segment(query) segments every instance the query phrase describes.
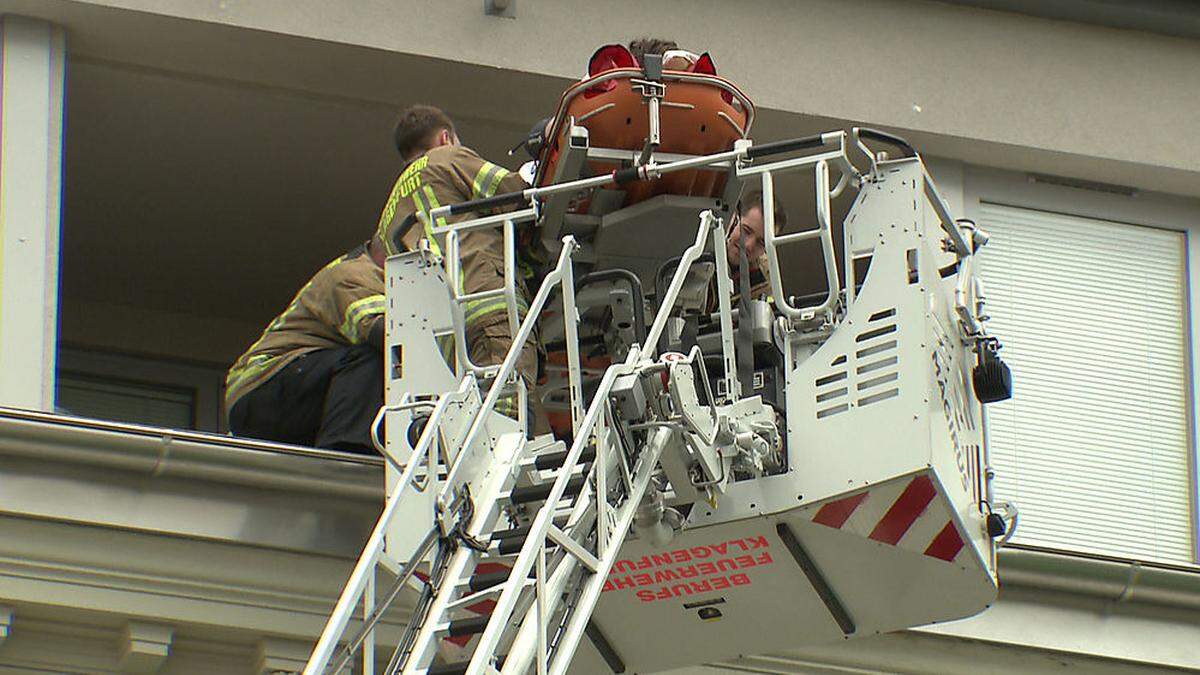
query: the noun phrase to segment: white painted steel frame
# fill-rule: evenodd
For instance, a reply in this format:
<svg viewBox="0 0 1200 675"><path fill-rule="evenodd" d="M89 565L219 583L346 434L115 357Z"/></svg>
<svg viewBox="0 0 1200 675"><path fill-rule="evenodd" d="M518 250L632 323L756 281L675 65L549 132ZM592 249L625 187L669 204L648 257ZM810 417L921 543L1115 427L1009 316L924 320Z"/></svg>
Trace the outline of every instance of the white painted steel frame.
<svg viewBox="0 0 1200 675"><path fill-rule="evenodd" d="M436 434L423 433L399 482L387 500L385 507L355 566L305 667L304 675L323 675L339 640L350 620L354 609L370 578L374 576L377 563L384 544L386 532L406 490L421 463L416 458L429 451ZM450 400L450 394L441 396L434 408L426 428L431 431L437 428ZM473 378L467 377L460 383L459 394L475 385Z"/></svg>
<svg viewBox="0 0 1200 675"><path fill-rule="evenodd" d="M306 666L305 675L316 675L324 672L357 602L373 575L382 549L385 535L405 491L412 483L417 468L423 464L418 458L428 456L427 466L436 467L436 460L433 451L433 442L450 397L444 394L439 399L418 443L373 532ZM546 278L530 306L529 313L517 332L511 349L499 368L494 381L479 409L474 412L469 430L461 445L464 449L472 446L497 403L505 380L513 372L523 344L528 337L554 286L560 285L573 291L572 255L576 247L573 238L567 237L555 268ZM455 488L463 462L454 462L445 481L446 487L439 497L443 505L449 504L455 496L449 492ZM376 423L390 410L419 406L423 403L402 401L398 406L386 406L376 415ZM460 383L459 394L476 386L474 376L469 374ZM564 309L573 310L573 292L564 292ZM459 231L480 225L476 223L460 224ZM574 374L573 388L580 388L577 369ZM512 220L500 220L511 230ZM462 339L464 334L456 328L457 338ZM430 480L435 472L430 470ZM516 243L510 238L507 243Z"/></svg>
<svg viewBox="0 0 1200 675"><path fill-rule="evenodd" d="M532 523L521 550L509 573L509 577L477 645L467 670L467 675L479 675L492 667L490 661L515 610L526 579L536 563L542 559L552 523L553 505L561 501L583 451L590 441L608 404L608 397L617 376L636 372L636 367L653 349L665 327L669 312L682 288L691 264L703 253L713 235L719 230L713 216L701 217L695 242L684 252L661 305L668 310L660 312L648 333L645 347L633 346L623 363L608 369L594 395L592 403L579 426L573 443L545 502ZM550 673L565 671L608 572L615 560L638 503L648 484L651 473L671 432L666 429L657 429L652 436L662 442L650 443L640 456L631 481L631 493L619 512L620 516L610 534L613 540L606 543L597 572L586 582L581 614L577 605L556 648ZM541 623L549 611L543 604L536 615L539 625L535 648L542 653L545 628ZM607 465L608 443L598 443L594 471ZM539 595L536 600L542 604L548 600ZM653 462L644 461L649 454L653 455ZM550 596L549 601L556 604L557 596ZM545 667L539 664L539 673Z"/></svg>
<svg viewBox="0 0 1200 675"><path fill-rule="evenodd" d="M530 305L528 314L514 337L512 345L505 359L494 374L494 378L480 409L475 415L462 444L463 449L471 447L479 438L489 414L493 412L508 379L513 376L522 347L532 332L553 288L558 285L573 287L574 281L571 257L576 249L575 239L569 236L563 238L563 247L556 266L546 277ZM453 495L446 491L457 487L461 463L455 463L445 480L446 488L439 497L439 503L447 505L453 501ZM568 326L572 324L569 318L575 316L575 307L567 305L568 300L574 301L574 294L564 292L564 317ZM578 383L579 375L577 363L568 376L572 379L572 388L582 386ZM456 326L456 340L465 341L465 334ZM574 420L578 411L573 408L572 412Z"/></svg>
<svg viewBox="0 0 1200 675"><path fill-rule="evenodd" d="M602 434L592 470L604 474L610 464L611 445L606 434L607 399L617 378L653 365L651 357L691 265L712 244L715 252L721 223L708 211L701 216L695 242L685 250L666 293L663 304L648 333L645 345L634 345L624 362L607 369L586 413L579 415L578 367L571 369L574 441L530 529L466 670L471 675L494 671L491 661L535 569L533 603L517 636L520 647L537 654L539 672L561 673L566 669L606 577L632 521L633 514L663 448L676 430L667 424L652 429L650 446L641 453L638 466L624 473L630 492L610 530L603 492L594 509L602 524L594 556L567 532L555 527L551 521L586 448L596 433ZM554 285L564 284L564 317L568 334L568 351L577 337L570 329L577 318L573 300L571 256L575 248L574 238L567 237L556 267L541 286L481 406L470 415L470 426L458 452L447 451L455 460L437 500L443 513L455 499L459 485L469 478L464 472L466 450L475 446L506 382L513 374L520 351ZM840 294L830 232L828 203L832 192L840 192L850 180L862 180L845 155L845 133L822 134L823 146L837 141L838 150L756 166L738 166L738 178L761 173L766 199L772 195L772 172L813 165L817 178L819 231L773 237L773 217L768 220L769 254L778 244L820 236L827 263L829 294L821 311L829 317ZM459 605L450 592L470 573L475 552L461 545L451 558L443 583L422 623L404 672L426 667L449 608ZM515 312L514 267L510 258L515 257L514 214L459 223L448 229L449 270L453 285L459 276L457 239L460 231L503 223L506 243L505 288L489 293L507 298L510 315ZM546 625L561 597L549 588L565 582L579 561L595 572L585 583L582 597L568 617L553 656L547 652ZM497 520L497 500L507 492L508 471L492 472L477 496L481 506L467 529L472 537L482 537ZM708 165L717 160L745 160L750 146L740 145L732 151L657 165L652 162L637 168L640 178L655 178L669 172ZM355 599L366 585L359 567L374 568L386 521L395 513L390 505L369 546L345 592ZM611 175L526 190L522 196L532 201L541 196L609 184ZM562 551L551 584L547 584L546 545L557 541ZM585 485L573 508L572 525L590 508L590 485ZM721 321L727 372L732 353L731 320ZM344 625L354 600L343 597L331 623ZM836 187L829 190L828 161L836 161L844 174ZM420 452L415 450L400 488L410 485ZM419 450L427 450L433 425L427 425ZM464 339L461 316L456 315L455 333L461 343ZM432 221L450 213L447 206L428 214ZM526 661L522 653L510 654L509 667ZM941 217L943 227L958 233L956 223ZM778 257L773 258L772 278L778 286ZM517 447L506 461L517 462L521 451ZM533 217L537 208L521 211L520 218ZM729 319L728 297L721 313ZM459 301L484 297L455 295ZM529 639L529 625L537 626L535 635Z"/></svg>

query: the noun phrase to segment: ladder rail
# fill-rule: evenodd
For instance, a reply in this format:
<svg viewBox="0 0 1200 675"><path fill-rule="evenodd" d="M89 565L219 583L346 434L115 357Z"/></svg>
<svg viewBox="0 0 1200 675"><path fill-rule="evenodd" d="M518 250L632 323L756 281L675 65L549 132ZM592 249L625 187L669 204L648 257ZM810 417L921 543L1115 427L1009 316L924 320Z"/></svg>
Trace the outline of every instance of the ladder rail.
<svg viewBox="0 0 1200 675"><path fill-rule="evenodd" d="M436 435L434 431L439 426L453 392L441 395L401 477L386 504L325 626L303 671L303 675L322 675L326 669L340 639L352 617L354 608L367 585L367 581L373 574L383 547L387 531L398 510L404 494L412 484L421 458L427 454ZM463 378L457 393L463 393L474 381L473 377Z"/></svg>
<svg viewBox="0 0 1200 675"><path fill-rule="evenodd" d="M438 531L433 527L405 565L402 572L384 595L381 603L376 604L373 594L372 578L368 574L366 591L367 595L364 600L366 610L361 628L350 638L340 652L336 652L331 673L337 674L350 663L359 647L373 641L375 626L414 574L418 566L438 541ZM373 650L368 644L368 650L364 652L364 657L369 657L373 660Z"/></svg>
<svg viewBox="0 0 1200 675"><path fill-rule="evenodd" d="M567 235L555 267L545 277L514 337L509 350L499 367L482 403L469 418L468 430L458 447L462 449L454 454L456 459L450 468L438 498L441 505L449 504L456 496L460 485L465 479L467 450L482 440L490 414L494 410L507 381L515 371L517 360L554 288L561 286L564 298L564 320L571 332L575 313L572 257L577 248L575 239ZM438 618L456 605L440 588L438 594L423 620L411 653L403 660L405 672L421 667L437 637ZM469 535L478 538L497 516L496 510L497 500L501 491L497 483L501 476L494 476L485 493L475 495L475 500L487 506L477 509L472 522L467 524ZM467 572L474 552L461 546L451 557L445 576L450 586ZM572 387L581 399L582 386L576 348L571 373ZM457 232L471 227L471 223L460 223L448 240L453 247ZM511 231L512 220L503 220L506 228ZM572 419L577 426L579 414ZM457 251L449 259L455 260Z"/></svg>
<svg viewBox="0 0 1200 675"><path fill-rule="evenodd" d="M699 225L694 242L682 254L671 282L660 303L659 312L647 334L645 344L639 352L652 359L657 350L656 346L664 329L668 318L682 288L692 264L703 254L708 239L720 225L720 221L709 211L704 211L699 217Z"/></svg>
<svg viewBox="0 0 1200 675"><path fill-rule="evenodd" d="M474 414L467 433L460 445L464 449L469 448L479 439L491 412L495 409L505 383L515 370L523 345L532 333L541 312L548 300L553 287L566 281L573 283L571 260L577 245L574 237L568 236L563 238L563 247L555 268L547 275L530 305L528 312L480 407ZM448 473L443 491L439 496L439 502L448 503L452 500L461 478L463 462L456 461ZM579 373L577 366L572 374L578 381ZM457 456L461 458L466 454L460 452Z"/></svg>
<svg viewBox="0 0 1200 675"><path fill-rule="evenodd" d="M548 671L550 675L563 675L568 667L592 613L610 571L620 553L620 545L632 525L633 519L642 498L648 488L660 456L675 432L669 428L660 427L652 430L645 447L640 454L635 473L633 488L619 512L620 516L613 530L619 540L601 557L599 568L585 581L583 593L572 609L566 628L554 650L553 660Z"/></svg>
<svg viewBox="0 0 1200 675"><path fill-rule="evenodd" d="M570 479L603 406L598 404L606 401L616 379L620 375L633 373L640 349L636 346L630 350L624 363L610 366L603 377L591 405L580 426L580 430L545 501L546 506L540 509L534 520L518 557L511 569L509 579L492 612L492 617L481 636L467 670L467 675L481 675L490 665L491 656L499 645L501 637L515 609L521 589L513 582L528 576L532 569L540 548L544 546L553 510L551 506L561 501ZM597 462L602 460L598 455Z"/></svg>
<svg viewBox="0 0 1200 675"><path fill-rule="evenodd" d="M691 265L705 250L709 239L719 228L719 222L709 210L700 215L695 242L685 250L661 304L660 311L647 335L645 346L632 345L624 363L611 365L606 371L578 430L572 445L542 509L537 514L501 594L467 668L467 675L482 675L491 666L490 662L511 619L524 586L513 583L528 576L545 548L551 522L551 506L561 500L585 446L590 442L600 417L607 408L609 395L618 376L637 372L636 365L652 357L670 312L678 298ZM611 530L605 557L614 560L623 539L628 530ZM607 443L598 446L594 468L606 466ZM624 504L630 523L636 503L631 500ZM662 430L670 433L667 429L654 429L650 437L660 439ZM646 470L648 480L652 466Z"/></svg>
<svg viewBox="0 0 1200 675"><path fill-rule="evenodd" d="M585 527L595 524L596 551L602 559L606 550L619 549L624 537L618 537L617 542L610 546L605 542L611 531L607 529L607 508L613 508L607 503L606 474L611 471L620 471L623 467L623 457L618 446L615 453L600 453L593 469L596 475L594 508L585 500L592 500L592 482L584 483L580 498L566 528ZM501 670L504 675L525 674L529 667L529 659L534 656L532 642L545 633L545 623L528 610ZM546 584L546 597L561 598L565 588L576 575L577 566L569 560L561 560L552 570ZM611 465L601 465L599 461L600 456L611 459ZM601 443L616 442L607 439L615 437L606 435L599 438Z"/></svg>
<svg viewBox="0 0 1200 675"><path fill-rule="evenodd" d="M440 635L441 617L450 611L455 602L450 596L458 582L469 574L473 558L478 552L466 545L456 545L440 578L429 606L422 616L412 619L420 623L415 638L407 653L394 660L393 665L402 666L404 674L414 673L427 667ZM498 517L497 506L508 476L506 471L496 471L485 481L474 498L479 502L486 504L486 508L477 508L471 522L467 524L466 535L472 538L481 538ZM455 545L456 541L445 545ZM514 578L510 574L509 583Z"/></svg>

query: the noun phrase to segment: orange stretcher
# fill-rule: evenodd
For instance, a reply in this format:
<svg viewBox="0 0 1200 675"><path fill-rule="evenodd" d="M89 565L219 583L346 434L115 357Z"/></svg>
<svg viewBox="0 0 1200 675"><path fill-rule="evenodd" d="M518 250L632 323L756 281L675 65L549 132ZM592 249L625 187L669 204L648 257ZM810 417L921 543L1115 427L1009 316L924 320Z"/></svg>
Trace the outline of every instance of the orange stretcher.
<svg viewBox="0 0 1200 675"><path fill-rule="evenodd" d="M754 118L754 103L735 85L716 75L707 53L688 71L664 70L654 82L622 47L612 45L599 49L589 68L590 76L564 91L540 155L534 185L539 187L581 176L558 176L558 166L571 124L587 128L590 148L629 151L627 159L589 157L583 168L583 176L609 174L626 167L639 152L645 151L653 126L658 129L659 143L650 150L656 155L705 155L732 149L735 141L747 138ZM700 169L673 173L657 180L633 182L620 187L626 194L625 207L662 194L719 198L725 185L726 173L718 169ZM649 99L657 86L657 123ZM582 212L587 206L586 198L573 205L572 212Z"/></svg>

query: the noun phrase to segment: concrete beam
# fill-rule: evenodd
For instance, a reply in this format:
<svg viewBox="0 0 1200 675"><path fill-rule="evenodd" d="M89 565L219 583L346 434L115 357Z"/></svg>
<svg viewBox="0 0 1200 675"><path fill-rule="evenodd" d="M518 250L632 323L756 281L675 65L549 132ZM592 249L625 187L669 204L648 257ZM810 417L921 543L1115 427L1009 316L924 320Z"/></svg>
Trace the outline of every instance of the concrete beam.
<svg viewBox="0 0 1200 675"><path fill-rule="evenodd" d="M170 626L135 622L129 622L123 629L119 658L119 665L122 672L143 675L157 673L164 664L170 652L174 631Z"/></svg>
<svg viewBox="0 0 1200 675"><path fill-rule="evenodd" d="M869 123L924 133L1192 171L1200 151L1200 139L1186 133L1193 111L1200 107L1200 87L1186 86L1200 70L1200 52L1192 40L928 1L902 0L764 0L752 3L695 3L685 0L615 5L582 0L524 5L515 20L486 15L480 3L361 2L349 13L342 4L317 0L241 3L196 3L189 0L1 0L0 8L34 11L68 23L79 33L80 54L163 67L211 70L235 65L250 77L279 62L311 85L348 75L330 63L326 69L296 68L294 54L285 60L263 55L266 36L242 47L227 42L219 28L237 28L560 78L577 79L589 54L599 44L657 32L694 49L712 51L723 73L740 83L764 107L785 112ZM207 25L214 39L186 44L172 36L201 31ZM236 60L235 50L253 48L258 59ZM157 22L159 31L127 32L129 27Z"/></svg>
<svg viewBox="0 0 1200 675"><path fill-rule="evenodd" d="M295 641L272 638L264 638L258 642L256 649L256 657L254 672L263 675L281 675L302 672L313 647L309 644Z"/></svg>
<svg viewBox="0 0 1200 675"><path fill-rule="evenodd" d="M1200 136L1186 134L1192 111L1200 107L1200 88L1185 86L1200 69L1200 52L1194 40L920 0L763 0L753 3L710 3L699 7L685 0L622 6L578 0L524 6L516 19L486 16L480 3L360 2L352 13L324 0L213 4L174 0L0 0L0 10L28 12L66 25L72 36L72 60L283 89L388 108L415 102L435 102L461 118L470 113L521 132L554 106L566 83L578 78L593 47L652 31L715 54L722 74L739 83L760 106L759 141L859 123L884 127L910 137L925 153L1008 170L1048 173L1200 197Z"/></svg>

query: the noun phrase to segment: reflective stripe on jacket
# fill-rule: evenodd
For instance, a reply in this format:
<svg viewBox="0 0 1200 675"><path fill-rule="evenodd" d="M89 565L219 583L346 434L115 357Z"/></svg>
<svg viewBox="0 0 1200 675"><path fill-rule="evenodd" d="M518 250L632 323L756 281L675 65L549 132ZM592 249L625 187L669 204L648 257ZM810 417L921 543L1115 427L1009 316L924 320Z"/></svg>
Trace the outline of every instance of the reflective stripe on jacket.
<svg viewBox="0 0 1200 675"><path fill-rule="evenodd" d="M225 402L227 411L243 395L265 381L293 360L305 353L317 350L365 343L371 330L387 309L383 271L371 258L364 244L327 264L303 286L290 303L266 328L258 339L233 365L227 373Z"/></svg>

